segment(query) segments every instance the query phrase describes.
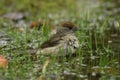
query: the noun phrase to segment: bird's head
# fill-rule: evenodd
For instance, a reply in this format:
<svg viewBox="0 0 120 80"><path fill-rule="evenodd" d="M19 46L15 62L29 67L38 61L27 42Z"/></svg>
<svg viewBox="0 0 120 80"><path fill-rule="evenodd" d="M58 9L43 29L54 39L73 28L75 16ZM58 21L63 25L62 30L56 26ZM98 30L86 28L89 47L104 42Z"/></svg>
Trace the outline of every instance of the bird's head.
<svg viewBox="0 0 120 80"><path fill-rule="evenodd" d="M65 28L71 31L77 31L78 29L74 23L70 22L63 22L62 24L61 22L61 27Z"/></svg>

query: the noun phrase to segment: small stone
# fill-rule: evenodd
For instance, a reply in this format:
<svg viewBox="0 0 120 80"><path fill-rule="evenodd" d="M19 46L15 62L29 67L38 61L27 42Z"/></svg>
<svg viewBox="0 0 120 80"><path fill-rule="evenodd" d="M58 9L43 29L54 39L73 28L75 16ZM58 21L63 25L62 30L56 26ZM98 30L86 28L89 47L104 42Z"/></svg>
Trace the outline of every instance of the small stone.
<svg viewBox="0 0 120 80"><path fill-rule="evenodd" d="M3 14L3 18L7 18L12 20L16 22L17 21L21 20L25 18L25 15L23 13L17 12L10 12L12 13L8 13L4 15Z"/></svg>
<svg viewBox="0 0 120 80"><path fill-rule="evenodd" d="M96 76L96 73L94 72L92 72L92 76Z"/></svg>

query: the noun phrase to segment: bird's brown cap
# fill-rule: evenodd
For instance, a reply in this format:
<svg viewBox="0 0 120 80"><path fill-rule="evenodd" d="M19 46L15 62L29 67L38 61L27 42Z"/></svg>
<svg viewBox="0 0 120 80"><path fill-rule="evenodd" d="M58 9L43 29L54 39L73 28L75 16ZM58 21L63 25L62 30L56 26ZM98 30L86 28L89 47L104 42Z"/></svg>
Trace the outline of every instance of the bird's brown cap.
<svg viewBox="0 0 120 80"><path fill-rule="evenodd" d="M62 22L61 25L63 27L69 28L70 29L77 28L75 24L71 22Z"/></svg>

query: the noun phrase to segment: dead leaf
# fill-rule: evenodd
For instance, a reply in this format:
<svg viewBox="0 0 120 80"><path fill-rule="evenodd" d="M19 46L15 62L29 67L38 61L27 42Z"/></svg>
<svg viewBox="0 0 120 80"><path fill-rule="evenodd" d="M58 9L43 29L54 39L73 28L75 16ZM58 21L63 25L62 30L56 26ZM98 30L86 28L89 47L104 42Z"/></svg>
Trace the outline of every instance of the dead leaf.
<svg viewBox="0 0 120 80"><path fill-rule="evenodd" d="M2 55L0 55L0 68L6 68L8 64L8 60Z"/></svg>

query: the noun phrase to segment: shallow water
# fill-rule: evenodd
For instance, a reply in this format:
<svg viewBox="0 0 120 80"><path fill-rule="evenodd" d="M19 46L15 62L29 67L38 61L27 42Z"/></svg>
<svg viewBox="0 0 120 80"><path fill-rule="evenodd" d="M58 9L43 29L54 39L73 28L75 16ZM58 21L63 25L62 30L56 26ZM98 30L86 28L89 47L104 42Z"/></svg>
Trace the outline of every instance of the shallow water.
<svg viewBox="0 0 120 80"><path fill-rule="evenodd" d="M87 27L86 31L83 31L84 37L85 39L82 38L85 43L82 45L78 51L79 54L75 57L72 57L67 60L64 60L64 58L53 60L50 65L49 63L45 76L46 74L45 79L48 80L48 79L55 80L119 80L120 78L120 32L119 30L120 26L119 19L115 19L118 15L119 11L113 12L113 10L112 10L108 12L101 13L102 17L100 16L98 21L97 19L83 20L83 24L84 23L82 29L85 25L84 24L90 24L91 27ZM46 57L42 56L38 60L35 54L35 52L37 49L39 40L31 40L31 37L27 36L28 38L28 42L26 39L26 43L23 42L25 41L20 39L23 38L24 40L25 33L21 32L18 38L18 44L16 45L14 44L15 42L12 36L10 37L9 38L9 34L6 33L7 30L4 31L5 27L0 29L0 54L5 53L10 61L9 67L6 71L1 71L0 75L0 79L3 80L36 80L36 76L38 78L42 73L42 68L46 60ZM82 0L78 0L77 6L78 8L79 16L87 15L83 13L87 13L92 13L102 4L97 0L90 0L92 1L86 0L88 1ZM107 28L100 34L100 32L99 28L101 28L100 23L106 21L106 17L110 16L111 20L108 20ZM74 20L81 25L82 25L81 20L77 18L72 19ZM23 58L23 53L28 53L24 56ZM23 74L19 71L23 70ZM87 5L83 8L82 5ZM12 68L10 68L14 66L15 70ZM88 18L90 18L90 14L88 16ZM14 71L18 71L15 73L14 75ZM13 78L9 78L13 76L15 77ZM25 76L22 79L21 76ZM111 15L116 15L114 16L111 17ZM28 44L25 46L23 44ZM91 39L91 42L88 40ZM26 52L23 50L26 49ZM108 7L109 9L109 5L107 5ZM21 68L22 66L23 68L22 70ZM28 32L31 34L33 34L32 33ZM93 11L93 12L90 11L94 10ZM116 7L115 8L117 11ZM103 39L100 38L102 37ZM96 42L97 39L97 44Z"/></svg>

